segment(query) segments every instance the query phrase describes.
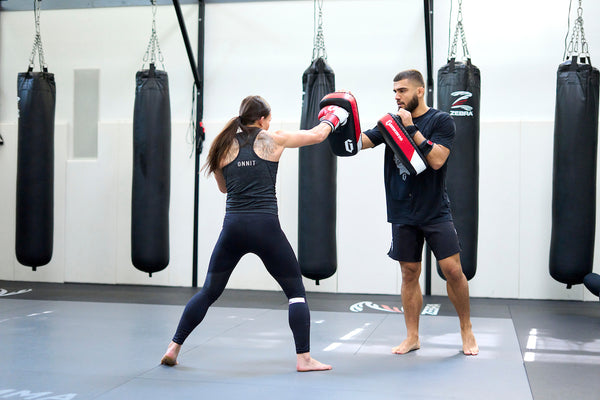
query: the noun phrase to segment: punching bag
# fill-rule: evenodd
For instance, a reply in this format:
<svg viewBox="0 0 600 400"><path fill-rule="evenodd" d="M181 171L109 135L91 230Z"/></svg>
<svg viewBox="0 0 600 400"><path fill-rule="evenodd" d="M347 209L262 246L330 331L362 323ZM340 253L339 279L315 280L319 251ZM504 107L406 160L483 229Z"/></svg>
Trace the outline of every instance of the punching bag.
<svg viewBox="0 0 600 400"><path fill-rule="evenodd" d="M54 129L56 94L54 75L48 71L45 61L41 35L40 20L41 13L40 8L41 0L35 0L34 5L34 16L36 33L27 72L18 74L17 84L18 132L16 199L16 218L15 251L18 262L35 270L39 266L45 265L50 262L53 253L54 169ZM33 72L34 62L36 54L39 60L40 72Z"/></svg>
<svg viewBox="0 0 600 400"><path fill-rule="evenodd" d="M315 280L318 285L320 280L328 278L336 272L337 266L336 231L336 184L337 162L329 147L328 143L325 141L318 144L300 148L299 153L299 194L298 217L298 259L303 276ZM302 79L303 89L303 103L300 129L311 129L318 124L319 103L322 98L335 90L335 80L334 73L323 58L319 57L314 60L309 68L304 71Z"/></svg>
<svg viewBox="0 0 600 400"><path fill-rule="evenodd" d="M150 64L150 68L136 72L136 89L134 110L133 141L133 160L131 238L132 263L137 269L150 274L160 271L169 264L169 217L170 183L171 131L171 122L168 77L166 71L156 70L155 64Z"/></svg>
<svg viewBox="0 0 600 400"><path fill-rule="evenodd" d="M552 227L549 264L550 275L556 280L567 285L581 284L587 274L591 273L593 268L596 200L596 168L598 133L599 85L599 71L588 63L577 63L577 56L559 65L557 73L557 89L555 113L553 167L552 212Z"/></svg>
<svg viewBox="0 0 600 400"><path fill-rule="evenodd" d="M600 296L600 275L599 275L595 273L589 273L584 277L584 281L583 282L585 286L590 292L596 296Z"/></svg>
<svg viewBox="0 0 600 400"><path fill-rule="evenodd" d="M478 225L479 142L480 100L480 70L472 64L470 58L465 62L458 62L453 58L438 70L438 109L447 112L453 117L456 127L456 133L453 146L447 161L447 174L446 178L447 188L454 224L457 231L461 247L460 259L463 271L468 281L475 276L477 263ZM445 279L438 264L437 269L440 276Z"/></svg>
<svg viewBox="0 0 600 400"><path fill-rule="evenodd" d="M16 197L16 226L15 247L17 260L23 265L32 267L35 272L37 266L42 266L50 262L53 250L54 170L54 129L56 94L54 75L43 68L42 72L33 72L31 65L27 72L18 74L18 143Z"/></svg>

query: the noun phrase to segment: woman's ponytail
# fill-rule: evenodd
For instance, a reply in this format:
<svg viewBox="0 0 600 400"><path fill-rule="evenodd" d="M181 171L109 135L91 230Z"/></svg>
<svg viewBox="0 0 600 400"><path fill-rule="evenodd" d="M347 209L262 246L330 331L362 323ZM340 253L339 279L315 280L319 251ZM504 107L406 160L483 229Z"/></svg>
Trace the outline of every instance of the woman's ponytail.
<svg viewBox="0 0 600 400"><path fill-rule="evenodd" d="M220 164L227 154L233 142L236 138L238 131L242 130L243 136L248 134L247 125L254 123L262 118L270 115L271 111L269 104L261 96L248 96L242 102L240 107L239 116L231 119L217 136L213 142L210 148L207 160L202 169L207 169L208 176L220 168Z"/></svg>
<svg viewBox="0 0 600 400"><path fill-rule="evenodd" d="M240 116L232 118L214 140L210 148L206 162L202 169L207 169L207 174L209 175L219 169L221 161L227 153L236 136L236 134L241 125Z"/></svg>

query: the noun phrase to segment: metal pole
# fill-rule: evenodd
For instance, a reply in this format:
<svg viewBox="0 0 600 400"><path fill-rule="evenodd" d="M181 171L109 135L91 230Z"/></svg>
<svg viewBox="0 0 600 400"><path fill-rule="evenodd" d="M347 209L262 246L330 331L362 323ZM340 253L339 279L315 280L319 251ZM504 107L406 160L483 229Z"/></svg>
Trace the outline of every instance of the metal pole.
<svg viewBox="0 0 600 400"><path fill-rule="evenodd" d="M205 2L200 0L198 6L198 68L200 81L197 85L196 102L196 149L194 182L195 186L194 193L194 224L193 247L193 260L192 283L192 287L198 287L198 233L199 225L198 221L199 211L199 188L200 166L200 155L203 149L203 143L205 139L205 130L202 122L203 118L203 96L204 88L203 84L204 72L204 49L205 27Z"/></svg>
<svg viewBox="0 0 600 400"><path fill-rule="evenodd" d="M432 52L433 38L433 0L424 0L425 33L426 39L427 74L427 97L426 102L429 107L433 107L433 91L434 87L433 74L433 56ZM431 251L428 245L426 243L425 248L425 295L431 295L431 274L432 266Z"/></svg>
<svg viewBox="0 0 600 400"><path fill-rule="evenodd" d="M173 0L173 4L177 15L177 17L195 82L196 90L195 153L194 190L194 209L193 232L192 287L198 287L198 228L199 202L199 185L200 157L203 147L203 142L205 138L204 128L202 123L203 115L203 85L204 67L203 63L204 55L204 29L205 3L203 0L199 0L198 29L198 63L195 62L189 38L181 10L179 0Z"/></svg>
<svg viewBox="0 0 600 400"><path fill-rule="evenodd" d="M175 9L178 21L185 45L190 65L194 78L195 84L199 91L202 86L202 82L195 61L189 38L183 17L179 0L173 0L173 4ZM199 7L203 13L204 7L204 1L200 0L199 3ZM203 16L202 20L198 22L203 24Z"/></svg>
<svg viewBox="0 0 600 400"><path fill-rule="evenodd" d="M427 71L427 97L426 102L429 107L433 107L433 91L434 87L433 74L433 55L432 51L433 41L433 0L424 0L425 29L426 43Z"/></svg>

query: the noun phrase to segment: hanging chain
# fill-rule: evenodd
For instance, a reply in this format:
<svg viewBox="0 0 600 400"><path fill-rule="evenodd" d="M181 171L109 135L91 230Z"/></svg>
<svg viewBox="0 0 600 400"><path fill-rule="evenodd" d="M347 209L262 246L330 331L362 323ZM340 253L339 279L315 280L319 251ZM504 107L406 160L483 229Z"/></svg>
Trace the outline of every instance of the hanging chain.
<svg viewBox="0 0 600 400"><path fill-rule="evenodd" d="M577 17L571 33L571 39L566 49L564 57L565 60L574 56L575 56L589 60L589 51L588 44L585 38L584 27L583 28L584 23L582 15L583 15L582 0L579 0L579 5L577 11ZM570 20L570 10L569 12L569 22Z"/></svg>
<svg viewBox="0 0 600 400"><path fill-rule="evenodd" d="M33 48L29 60L29 69L33 71L34 65L34 60L37 53L41 70L46 71L47 67L45 60L43 49L41 36L40 21L40 6L41 0L34 0L34 14L36 35L34 41Z"/></svg>
<svg viewBox="0 0 600 400"><path fill-rule="evenodd" d="M458 0L458 9L456 29L455 29L453 42L449 49L448 59L455 58L457 51L457 45L459 34L462 45L463 53L464 58L470 59L470 54L468 50L467 44L466 37L463 24L462 5L462 0Z"/></svg>
<svg viewBox="0 0 600 400"><path fill-rule="evenodd" d="M152 30L150 38L147 47L146 51L143 58L143 63L155 64L158 56L158 60L162 65L165 70L164 62L164 58L161 51L158 39L157 31L156 26L156 15L157 9L156 0L151 0L152 6L152 12L153 16L152 23Z"/></svg>
<svg viewBox="0 0 600 400"><path fill-rule="evenodd" d="M314 0L315 31L313 45L313 56L312 61L313 61L320 57L327 60L327 55L325 47L324 37L323 32L323 11L322 13L323 0ZM317 15L317 3L318 5L318 18Z"/></svg>

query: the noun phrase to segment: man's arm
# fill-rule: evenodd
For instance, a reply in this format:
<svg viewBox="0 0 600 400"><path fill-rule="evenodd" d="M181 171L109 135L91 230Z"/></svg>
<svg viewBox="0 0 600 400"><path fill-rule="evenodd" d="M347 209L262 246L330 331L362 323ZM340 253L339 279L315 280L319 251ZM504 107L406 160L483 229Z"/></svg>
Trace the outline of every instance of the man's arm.
<svg viewBox="0 0 600 400"><path fill-rule="evenodd" d="M369 137L363 133L361 133L362 147L362 149L366 149L375 147L375 146Z"/></svg>
<svg viewBox="0 0 600 400"><path fill-rule="evenodd" d="M432 169L437 170L441 168L445 163L450 153L449 149L439 144L433 143L433 146L426 158L428 164ZM417 131L413 137L414 142L418 146L427 140L421 133L420 131Z"/></svg>
<svg viewBox="0 0 600 400"><path fill-rule="evenodd" d="M447 147L434 143L433 142L431 151L427 154L426 159L428 164L432 169L437 170L441 168L449 157L450 151ZM400 117L404 126L407 127L414 125L410 111L400 108L397 113ZM427 140L418 129L412 137L417 147Z"/></svg>

